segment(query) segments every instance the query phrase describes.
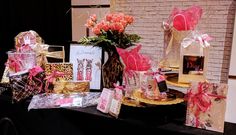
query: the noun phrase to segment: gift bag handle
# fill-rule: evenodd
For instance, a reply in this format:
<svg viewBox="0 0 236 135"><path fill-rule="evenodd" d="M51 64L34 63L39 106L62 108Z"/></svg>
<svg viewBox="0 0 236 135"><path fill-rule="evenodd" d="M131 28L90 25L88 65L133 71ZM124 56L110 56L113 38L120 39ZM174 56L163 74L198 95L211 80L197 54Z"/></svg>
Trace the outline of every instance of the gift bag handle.
<svg viewBox="0 0 236 135"><path fill-rule="evenodd" d="M185 16L182 14L177 14L173 17L172 22L173 24L174 19L178 16L182 16L182 17L184 21L185 26L185 30L187 30L187 22Z"/></svg>

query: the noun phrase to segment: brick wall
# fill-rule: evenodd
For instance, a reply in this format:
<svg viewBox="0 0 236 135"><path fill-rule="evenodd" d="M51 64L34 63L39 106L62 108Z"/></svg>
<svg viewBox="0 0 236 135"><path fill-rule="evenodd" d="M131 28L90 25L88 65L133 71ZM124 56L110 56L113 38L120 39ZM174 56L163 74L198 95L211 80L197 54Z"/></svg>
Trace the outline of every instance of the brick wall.
<svg viewBox="0 0 236 135"><path fill-rule="evenodd" d="M207 33L214 38L211 42L208 71L207 77L209 81L216 82L227 82L228 78L229 65L233 33L234 21L235 15L236 1L232 0L164 0L111 0L111 10L117 12L123 12L127 14L135 16L135 23L126 30L129 32L136 33L140 35L142 38L141 42L143 46L142 53L147 54L154 60L158 61L162 58L163 50L163 30L161 27L162 22L166 20L174 7L178 7L184 9L192 5L198 5L202 7L204 12L201 20L197 28L203 32Z"/></svg>

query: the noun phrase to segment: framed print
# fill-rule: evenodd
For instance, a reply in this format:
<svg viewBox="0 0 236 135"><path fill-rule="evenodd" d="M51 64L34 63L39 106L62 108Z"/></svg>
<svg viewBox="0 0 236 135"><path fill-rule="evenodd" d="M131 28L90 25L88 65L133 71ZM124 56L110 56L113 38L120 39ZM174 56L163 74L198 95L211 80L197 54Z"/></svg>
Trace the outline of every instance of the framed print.
<svg viewBox="0 0 236 135"><path fill-rule="evenodd" d="M98 47L89 46L89 45L71 44L70 49L70 63L73 63L73 80L76 81L89 81L90 83L90 89L93 90L100 90L102 87L102 71L101 69L103 61L102 49Z"/></svg>

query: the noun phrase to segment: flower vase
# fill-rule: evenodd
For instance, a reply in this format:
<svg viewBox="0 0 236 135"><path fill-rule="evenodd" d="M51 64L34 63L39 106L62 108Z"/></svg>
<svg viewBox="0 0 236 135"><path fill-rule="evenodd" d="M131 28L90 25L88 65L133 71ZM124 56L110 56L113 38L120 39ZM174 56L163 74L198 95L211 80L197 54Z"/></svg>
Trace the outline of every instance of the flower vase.
<svg viewBox="0 0 236 135"><path fill-rule="evenodd" d="M120 60L120 57L117 51L113 51L108 53L108 57L107 61L103 64L102 70L103 82L103 87L106 88L114 88L114 85L112 84L119 82L120 85L122 85L122 81L124 65L123 64Z"/></svg>

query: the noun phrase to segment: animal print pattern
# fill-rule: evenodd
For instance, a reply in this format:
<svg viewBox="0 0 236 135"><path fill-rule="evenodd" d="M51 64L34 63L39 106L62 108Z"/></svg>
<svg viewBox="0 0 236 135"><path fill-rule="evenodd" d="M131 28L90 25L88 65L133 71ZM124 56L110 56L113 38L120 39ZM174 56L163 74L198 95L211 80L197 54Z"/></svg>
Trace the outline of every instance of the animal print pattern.
<svg viewBox="0 0 236 135"><path fill-rule="evenodd" d="M114 88L113 82L114 83L115 83L119 82L121 86L122 84L122 82L123 78L122 80L124 66L123 65L119 58L119 54L117 52L112 55L114 56L109 56L108 60L107 61L103 66L102 68L103 76L102 74L103 78L103 87L108 88Z"/></svg>
<svg viewBox="0 0 236 135"><path fill-rule="evenodd" d="M18 102L29 97L37 94L41 92L43 92L43 87L44 83L43 78L44 80L45 76L44 72L38 74L34 77L33 77L31 81L28 76L28 71L27 73L23 73L18 75L11 76L9 77L11 86L12 87L13 95L13 100ZM42 81L39 81L40 80Z"/></svg>
<svg viewBox="0 0 236 135"><path fill-rule="evenodd" d="M54 70L61 72L63 72L65 75L63 77L59 78L57 78L57 80L61 79L68 80L72 80L73 78L73 64L71 63L47 63L45 66L45 71L47 76L51 74Z"/></svg>

